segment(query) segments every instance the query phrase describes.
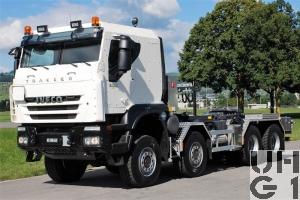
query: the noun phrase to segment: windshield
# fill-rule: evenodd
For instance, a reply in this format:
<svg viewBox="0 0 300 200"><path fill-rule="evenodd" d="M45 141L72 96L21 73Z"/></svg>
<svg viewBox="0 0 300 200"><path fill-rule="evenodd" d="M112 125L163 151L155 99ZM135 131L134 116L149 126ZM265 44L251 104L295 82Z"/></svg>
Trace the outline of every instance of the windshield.
<svg viewBox="0 0 300 200"><path fill-rule="evenodd" d="M99 57L100 45L100 38L96 39L92 39L74 41L51 43L45 43L37 45L25 46L24 49L22 59L21 67L31 67L46 66L60 64L68 64L84 62L88 62L97 61Z"/></svg>

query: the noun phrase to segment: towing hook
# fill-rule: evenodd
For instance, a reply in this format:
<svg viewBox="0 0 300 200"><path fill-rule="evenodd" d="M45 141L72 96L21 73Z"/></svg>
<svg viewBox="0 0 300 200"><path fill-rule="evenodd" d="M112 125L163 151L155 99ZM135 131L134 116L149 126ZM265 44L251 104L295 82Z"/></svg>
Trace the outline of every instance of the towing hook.
<svg viewBox="0 0 300 200"><path fill-rule="evenodd" d="M27 154L26 161L29 162L33 162L40 161L42 156L42 153L38 151L28 151Z"/></svg>

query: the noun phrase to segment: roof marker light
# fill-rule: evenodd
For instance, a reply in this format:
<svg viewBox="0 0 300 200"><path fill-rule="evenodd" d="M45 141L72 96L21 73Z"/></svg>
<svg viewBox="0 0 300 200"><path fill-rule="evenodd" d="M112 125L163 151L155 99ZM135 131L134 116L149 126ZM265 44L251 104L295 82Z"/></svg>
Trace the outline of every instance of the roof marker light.
<svg viewBox="0 0 300 200"><path fill-rule="evenodd" d="M100 26L100 20L98 16L93 16L91 20L92 24L92 26Z"/></svg>
<svg viewBox="0 0 300 200"><path fill-rule="evenodd" d="M31 35L32 33L32 31L31 26L25 26L24 29L24 35Z"/></svg>

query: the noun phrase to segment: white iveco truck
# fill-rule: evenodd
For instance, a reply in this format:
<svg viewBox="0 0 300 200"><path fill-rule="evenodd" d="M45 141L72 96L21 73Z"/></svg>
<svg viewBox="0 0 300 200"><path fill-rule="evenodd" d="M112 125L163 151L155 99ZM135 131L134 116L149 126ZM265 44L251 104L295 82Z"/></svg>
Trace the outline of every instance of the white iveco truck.
<svg viewBox="0 0 300 200"><path fill-rule="evenodd" d="M249 163L254 154L250 154L251 150L267 149L276 150L284 149L284 136L291 131L290 119L271 115L244 115L238 112L227 110L214 110L203 116L192 116L171 112L168 108L168 83L165 69L162 39L152 30L101 22L98 17L92 17L92 23L84 24L79 21L72 21L69 26L48 29L47 25L37 26L37 32L33 32L30 26L25 27L25 33L20 46L11 50L9 54L14 56L15 76L10 90L11 122L19 123L17 140L18 146L27 152L27 162L39 161L45 155L45 168L50 177L57 182L67 182L79 180L84 173L88 164L95 166L104 166L113 173L118 173L126 183L136 187L144 187L155 183L159 176L162 162L173 162L184 176L193 177L201 175L205 169L207 162L215 152L234 152L237 160L239 153L245 163Z"/></svg>

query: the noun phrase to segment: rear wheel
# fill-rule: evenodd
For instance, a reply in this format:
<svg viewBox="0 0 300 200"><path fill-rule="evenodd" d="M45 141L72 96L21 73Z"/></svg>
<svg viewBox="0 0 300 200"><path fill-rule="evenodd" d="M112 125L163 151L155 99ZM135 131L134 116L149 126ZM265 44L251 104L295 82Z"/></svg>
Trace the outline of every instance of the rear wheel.
<svg viewBox="0 0 300 200"><path fill-rule="evenodd" d="M259 130L256 126L252 125L250 125L244 136L243 158L244 163L245 163L248 165L250 165L251 160L255 162L257 158L257 152L258 150L262 150L262 142L261 135ZM253 152L251 154L251 151L255 151ZM253 164L255 164L254 162Z"/></svg>
<svg viewBox="0 0 300 200"><path fill-rule="evenodd" d="M120 167L120 175L124 182L132 186L139 187L144 187L149 186L155 183L159 177L161 166L161 153L160 148L155 138L148 136L144 135L137 140L135 146L133 150L126 161L124 166Z"/></svg>
<svg viewBox="0 0 300 200"><path fill-rule="evenodd" d="M183 157L179 160L174 163L176 168L181 171L183 175L187 177L195 177L200 175L204 172L207 162L208 158L208 154L206 146L205 140L202 135L198 132L192 132L187 140L184 145L183 153Z"/></svg>
<svg viewBox="0 0 300 200"><path fill-rule="evenodd" d="M48 174L50 178L54 180L56 182L71 182L79 180L85 172L87 164L85 162L78 160L70 160L54 159L47 157L45 157L45 167Z"/></svg>
<svg viewBox="0 0 300 200"><path fill-rule="evenodd" d="M279 126L277 124L273 124L269 126L265 132L262 138L262 143L264 151L265 150L274 150L272 151L284 150L284 139L283 133Z"/></svg>

